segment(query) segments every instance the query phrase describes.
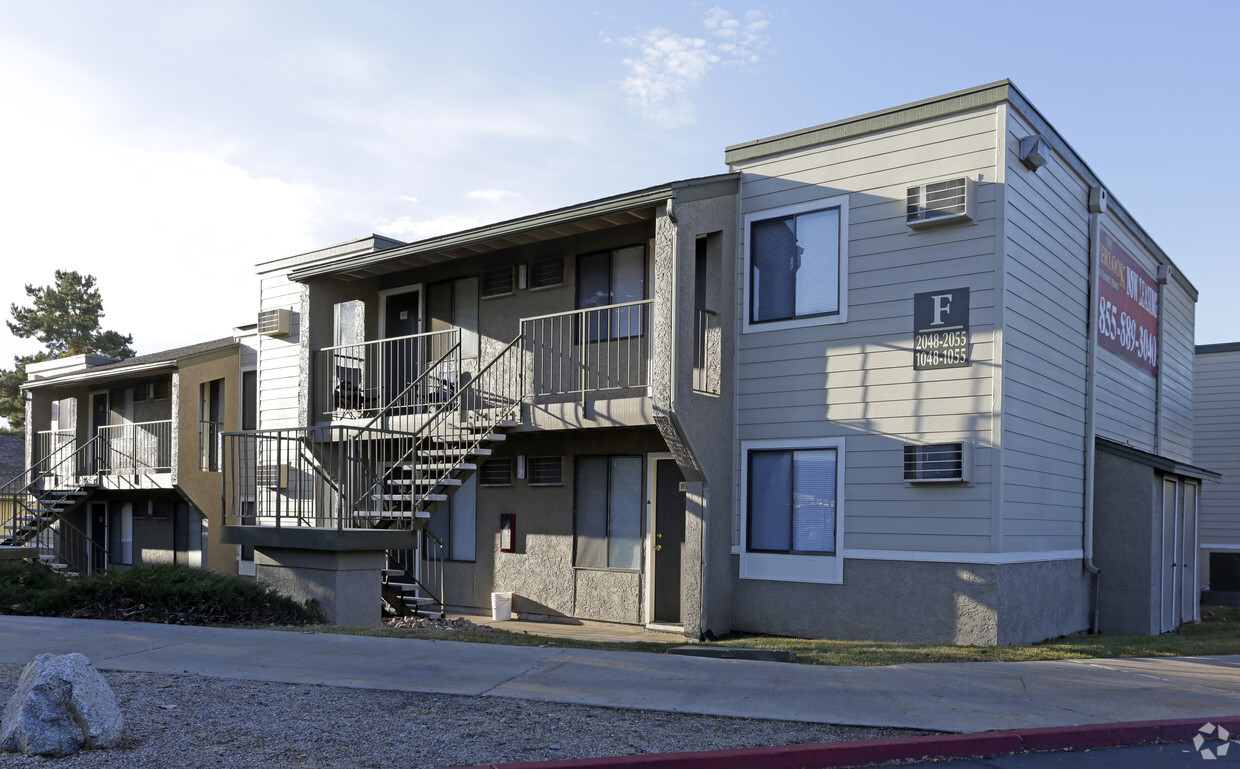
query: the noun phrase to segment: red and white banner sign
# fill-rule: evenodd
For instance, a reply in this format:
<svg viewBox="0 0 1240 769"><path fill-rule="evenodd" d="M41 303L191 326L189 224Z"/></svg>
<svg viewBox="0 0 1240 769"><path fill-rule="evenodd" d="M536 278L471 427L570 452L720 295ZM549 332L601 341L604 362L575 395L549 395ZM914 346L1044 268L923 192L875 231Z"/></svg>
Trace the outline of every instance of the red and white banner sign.
<svg viewBox="0 0 1240 769"><path fill-rule="evenodd" d="M1160 286L1105 230L1100 228L1098 341L1103 348L1112 352L1148 374L1156 376L1158 361L1158 319L1161 301Z"/></svg>

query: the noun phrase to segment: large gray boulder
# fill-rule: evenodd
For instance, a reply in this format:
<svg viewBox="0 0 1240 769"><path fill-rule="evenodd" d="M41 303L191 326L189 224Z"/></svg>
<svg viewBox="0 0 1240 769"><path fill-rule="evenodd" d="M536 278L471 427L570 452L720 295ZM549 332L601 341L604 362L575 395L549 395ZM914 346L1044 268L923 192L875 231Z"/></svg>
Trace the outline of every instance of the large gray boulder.
<svg viewBox="0 0 1240 769"><path fill-rule="evenodd" d="M42 654L26 666L6 707L0 725L0 750L50 756L68 755L84 748L103 748L116 746L121 740L123 720L116 697L106 682L84 655L75 653L67 655Z"/></svg>

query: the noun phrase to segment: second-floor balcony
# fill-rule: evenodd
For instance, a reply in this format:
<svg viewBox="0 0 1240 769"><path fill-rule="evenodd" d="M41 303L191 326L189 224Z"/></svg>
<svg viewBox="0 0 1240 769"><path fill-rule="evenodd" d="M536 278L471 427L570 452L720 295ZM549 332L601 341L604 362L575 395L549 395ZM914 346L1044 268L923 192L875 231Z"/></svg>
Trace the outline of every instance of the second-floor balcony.
<svg viewBox="0 0 1240 769"><path fill-rule="evenodd" d="M138 476L171 473L173 461L171 419L138 423L127 423L100 427L93 438L80 444L74 430L48 430L37 433L35 445L36 455L34 472L46 472L65 477L112 476Z"/></svg>
<svg viewBox="0 0 1240 769"><path fill-rule="evenodd" d="M549 403L577 400L646 397L651 383L651 299L523 318L519 322L519 332L514 343L521 364L513 373L521 379L516 385L526 402ZM487 362L486 344L478 357L461 355L461 329L452 329L325 348L314 353L312 392L315 423L370 419L380 415L402 415L429 413L447 400ZM712 354L705 332L694 336L702 339L702 349L694 351L695 370Z"/></svg>

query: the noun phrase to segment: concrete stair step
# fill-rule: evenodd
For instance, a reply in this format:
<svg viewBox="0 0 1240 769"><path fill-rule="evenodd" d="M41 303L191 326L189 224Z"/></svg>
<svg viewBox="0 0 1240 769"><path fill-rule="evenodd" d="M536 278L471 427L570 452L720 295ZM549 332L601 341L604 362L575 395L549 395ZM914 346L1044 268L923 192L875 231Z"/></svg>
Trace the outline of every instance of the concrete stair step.
<svg viewBox="0 0 1240 769"><path fill-rule="evenodd" d="M470 456L491 456L492 450L488 448L476 447L464 451L457 449L429 449L418 452L420 455L430 457L457 457L464 458Z"/></svg>
<svg viewBox="0 0 1240 769"><path fill-rule="evenodd" d="M378 501L391 502L411 503L432 502L442 502L447 501L449 495L443 494L425 494L395 493L393 494L383 494L373 495L372 498Z"/></svg>
<svg viewBox="0 0 1240 769"><path fill-rule="evenodd" d="M502 441L506 440L506 434L500 433L488 433L480 435L472 433L455 436L437 436L432 438L432 442L440 444L456 444L477 441Z"/></svg>

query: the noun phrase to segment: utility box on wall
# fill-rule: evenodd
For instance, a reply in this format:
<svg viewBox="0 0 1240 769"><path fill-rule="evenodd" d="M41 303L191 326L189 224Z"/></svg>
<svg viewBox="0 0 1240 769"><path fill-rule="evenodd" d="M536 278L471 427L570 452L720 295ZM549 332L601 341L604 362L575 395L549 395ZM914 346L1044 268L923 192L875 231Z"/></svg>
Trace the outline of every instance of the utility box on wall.
<svg viewBox="0 0 1240 769"><path fill-rule="evenodd" d="M516 547L515 514L510 513L500 515L500 551L510 553L515 552Z"/></svg>

